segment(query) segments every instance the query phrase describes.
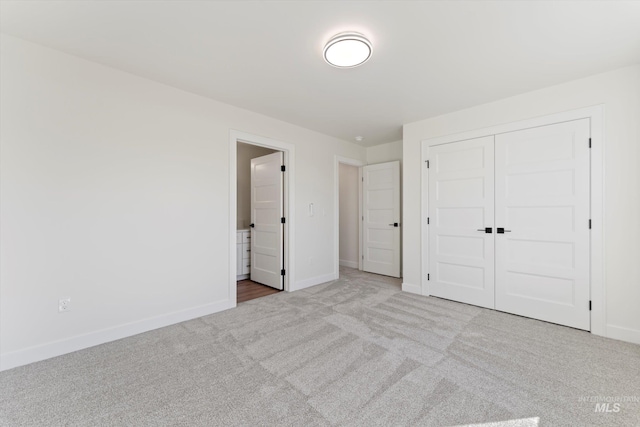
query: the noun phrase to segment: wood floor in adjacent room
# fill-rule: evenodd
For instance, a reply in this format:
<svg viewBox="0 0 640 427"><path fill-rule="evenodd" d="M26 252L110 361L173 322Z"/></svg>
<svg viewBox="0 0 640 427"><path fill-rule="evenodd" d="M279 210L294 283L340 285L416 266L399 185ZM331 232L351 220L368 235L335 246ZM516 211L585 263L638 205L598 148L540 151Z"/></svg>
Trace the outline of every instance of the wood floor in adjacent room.
<svg viewBox="0 0 640 427"><path fill-rule="evenodd" d="M247 301L276 293L281 292L280 290L264 285L248 280L237 281L237 303L241 303Z"/></svg>

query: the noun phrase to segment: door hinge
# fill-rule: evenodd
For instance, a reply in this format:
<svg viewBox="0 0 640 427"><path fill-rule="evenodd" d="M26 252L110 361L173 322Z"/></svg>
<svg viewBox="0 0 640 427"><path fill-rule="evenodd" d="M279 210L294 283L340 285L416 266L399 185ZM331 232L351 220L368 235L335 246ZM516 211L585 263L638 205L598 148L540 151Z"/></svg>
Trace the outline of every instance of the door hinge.
<svg viewBox="0 0 640 427"><path fill-rule="evenodd" d="M592 140L593 139L589 138L589 148L593 147L592 146Z"/></svg>
<svg viewBox="0 0 640 427"><path fill-rule="evenodd" d="M285 165L281 165L281 171L284 172L286 171L286 169Z"/></svg>
<svg viewBox="0 0 640 427"><path fill-rule="evenodd" d="M427 224L430 224L430 219L431 218L427 217Z"/></svg>
<svg viewBox="0 0 640 427"><path fill-rule="evenodd" d="M430 278L430 274L427 274L427 279L429 282Z"/></svg>
<svg viewBox="0 0 640 427"><path fill-rule="evenodd" d="M281 272L281 276L285 276L286 271L284 270L286 269L282 269Z"/></svg>
<svg viewBox="0 0 640 427"><path fill-rule="evenodd" d="M589 304L589 311L592 311L592 302L590 299Z"/></svg>
<svg viewBox="0 0 640 427"><path fill-rule="evenodd" d="M362 221L364 221L364 216L362 216Z"/></svg>
<svg viewBox="0 0 640 427"><path fill-rule="evenodd" d="M589 229L593 228L592 227L592 221L593 220L589 219Z"/></svg>
<svg viewBox="0 0 640 427"><path fill-rule="evenodd" d="M429 160L426 160L427 169L428 168L430 167L430 163Z"/></svg>
<svg viewBox="0 0 640 427"><path fill-rule="evenodd" d="M281 217L281 223L284 224L286 223L285 217Z"/></svg>

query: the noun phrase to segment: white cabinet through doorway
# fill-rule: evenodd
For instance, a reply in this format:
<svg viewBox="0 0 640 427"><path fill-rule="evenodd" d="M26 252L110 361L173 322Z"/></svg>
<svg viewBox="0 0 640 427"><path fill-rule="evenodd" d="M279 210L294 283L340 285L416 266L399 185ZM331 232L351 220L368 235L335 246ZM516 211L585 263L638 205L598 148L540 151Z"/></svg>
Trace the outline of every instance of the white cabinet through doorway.
<svg viewBox="0 0 640 427"><path fill-rule="evenodd" d="M237 276L237 280L243 280L249 278L251 261L251 235L250 230L237 230L236 259L237 264L236 268Z"/></svg>

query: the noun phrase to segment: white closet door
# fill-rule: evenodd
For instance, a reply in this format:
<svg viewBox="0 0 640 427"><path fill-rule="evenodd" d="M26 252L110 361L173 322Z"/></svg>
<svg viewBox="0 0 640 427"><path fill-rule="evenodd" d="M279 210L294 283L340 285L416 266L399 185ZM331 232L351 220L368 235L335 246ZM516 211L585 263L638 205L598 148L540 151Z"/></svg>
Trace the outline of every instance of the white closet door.
<svg viewBox="0 0 640 427"><path fill-rule="evenodd" d="M400 169L398 161L371 165L363 167L363 257L363 270L374 273L396 277L400 277Z"/></svg>
<svg viewBox="0 0 640 427"><path fill-rule="evenodd" d="M283 282L281 274L283 263L283 225L281 221L283 214L283 181L281 167L283 163L282 152L277 152L251 160L251 259L250 276L251 280L277 289L283 290Z"/></svg>
<svg viewBox="0 0 640 427"><path fill-rule="evenodd" d="M589 162L589 119L584 119L497 135L495 140L496 160L496 227L505 228L505 234L496 234L496 309L524 316L587 330L590 330L589 301L589 210L590 171Z"/></svg>
<svg viewBox="0 0 640 427"><path fill-rule="evenodd" d="M494 234L488 230L494 231L494 137L490 136L471 140L430 147L429 188L429 260L430 270L429 291L431 295L489 308L494 308Z"/></svg>

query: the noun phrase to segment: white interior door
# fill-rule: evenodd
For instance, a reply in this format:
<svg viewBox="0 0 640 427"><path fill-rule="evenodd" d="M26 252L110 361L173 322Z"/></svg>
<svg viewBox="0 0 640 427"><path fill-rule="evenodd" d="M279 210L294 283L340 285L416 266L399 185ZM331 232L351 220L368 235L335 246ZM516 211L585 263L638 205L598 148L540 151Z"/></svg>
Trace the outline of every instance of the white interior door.
<svg viewBox="0 0 640 427"><path fill-rule="evenodd" d="M496 234L496 309L538 319L582 329L590 330L589 301L590 278L589 273L589 206L590 202L589 119L584 119L497 135L495 140L496 162L496 227L504 228L504 233Z"/></svg>
<svg viewBox="0 0 640 427"><path fill-rule="evenodd" d="M494 308L494 136L489 136L471 140L436 146L429 148L429 277L429 291L431 295L489 308Z"/></svg>
<svg viewBox="0 0 640 427"><path fill-rule="evenodd" d="M277 289L283 290L283 279L281 273L283 266L283 225L281 221L283 214L283 181L281 167L283 163L283 155L280 151L269 155L256 158L251 160L251 264L250 276L251 280Z"/></svg>
<svg viewBox="0 0 640 427"><path fill-rule="evenodd" d="M400 277L400 166L398 161L366 166L362 168L363 178L363 270L374 273L396 277Z"/></svg>

